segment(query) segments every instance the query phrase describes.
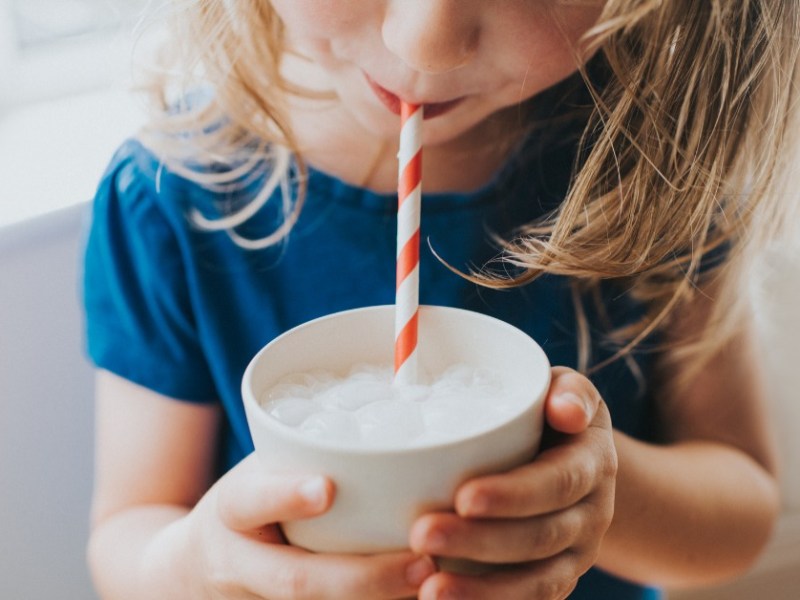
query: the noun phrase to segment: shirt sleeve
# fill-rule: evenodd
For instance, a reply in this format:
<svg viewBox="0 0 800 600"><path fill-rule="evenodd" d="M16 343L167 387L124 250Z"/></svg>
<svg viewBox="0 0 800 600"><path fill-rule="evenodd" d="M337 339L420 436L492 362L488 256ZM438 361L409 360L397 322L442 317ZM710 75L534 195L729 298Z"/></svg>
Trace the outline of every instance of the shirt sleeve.
<svg viewBox="0 0 800 600"><path fill-rule="evenodd" d="M174 199L162 197L156 189L157 161L137 142L128 142L119 150L101 181L93 203L84 256L83 285L87 353L95 365L164 395L182 400L204 403L214 401L218 397L200 340L185 268L185 244L181 244L180 227L189 227Z"/></svg>

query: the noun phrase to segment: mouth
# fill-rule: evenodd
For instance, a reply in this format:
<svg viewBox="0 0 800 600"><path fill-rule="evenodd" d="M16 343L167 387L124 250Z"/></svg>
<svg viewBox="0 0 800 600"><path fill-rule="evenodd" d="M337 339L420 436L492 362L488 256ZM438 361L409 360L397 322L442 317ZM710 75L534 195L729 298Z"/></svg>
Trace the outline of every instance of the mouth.
<svg viewBox="0 0 800 600"><path fill-rule="evenodd" d="M365 78L373 92L378 99L389 111L398 116L401 114L401 98L378 84L365 73L364 74ZM444 114L450 111L460 104L466 98L462 96L454 99L443 102L422 103L423 111L423 119L427 120L435 118Z"/></svg>

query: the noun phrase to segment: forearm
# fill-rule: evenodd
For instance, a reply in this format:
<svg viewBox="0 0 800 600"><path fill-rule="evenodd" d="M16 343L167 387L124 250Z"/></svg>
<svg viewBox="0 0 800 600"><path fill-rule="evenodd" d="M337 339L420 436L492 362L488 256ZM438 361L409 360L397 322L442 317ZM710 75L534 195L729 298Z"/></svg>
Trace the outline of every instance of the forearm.
<svg viewBox="0 0 800 600"><path fill-rule="evenodd" d="M88 561L97 591L104 600L139 600L143 598L160 598L187 597L186 593L179 593L183 583L180 576L181 569L175 568L174 558L181 554L177 547L182 543L180 526L188 510L182 507L151 505L126 510L105 519L93 528L88 549Z"/></svg>
<svg viewBox="0 0 800 600"><path fill-rule="evenodd" d="M774 478L748 455L732 447L712 442L688 442L667 446L658 446L641 443L615 431L619 464L614 519L602 545L598 566L625 578L672 587L710 583L734 576L750 565L766 542L779 509L779 492Z"/></svg>

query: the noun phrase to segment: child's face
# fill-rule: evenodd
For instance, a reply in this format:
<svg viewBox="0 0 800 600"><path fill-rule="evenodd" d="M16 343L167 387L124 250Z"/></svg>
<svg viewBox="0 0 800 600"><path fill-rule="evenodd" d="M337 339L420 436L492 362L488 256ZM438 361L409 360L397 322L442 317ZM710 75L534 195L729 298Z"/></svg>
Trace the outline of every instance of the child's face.
<svg viewBox="0 0 800 600"><path fill-rule="evenodd" d="M604 0L568 2L561 0L270 0L284 22L291 45L317 65L297 78L300 82L335 90L342 101L342 109L370 132L393 137L398 131L399 98L426 105L425 144L443 143L458 137L501 109L514 106L572 74L577 68L575 51L579 37L597 20Z"/></svg>

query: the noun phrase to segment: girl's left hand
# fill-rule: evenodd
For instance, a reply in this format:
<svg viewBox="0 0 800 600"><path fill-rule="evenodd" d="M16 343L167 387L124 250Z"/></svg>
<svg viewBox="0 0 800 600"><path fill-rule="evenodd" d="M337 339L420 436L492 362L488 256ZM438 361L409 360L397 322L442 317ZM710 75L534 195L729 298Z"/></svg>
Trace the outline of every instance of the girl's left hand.
<svg viewBox="0 0 800 600"><path fill-rule="evenodd" d="M497 599L512 600L516 598L564 599L572 592L580 576L595 563L601 542L613 516L617 460L609 413L600 395L587 378L570 369L557 367L552 369L552 380L545 406L547 426L542 450L531 463L503 474L481 477L468 481L458 489L455 498L455 512L426 514L417 520L410 533L410 545L415 552L443 557L461 558L504 566L479 576L441 572L427 579L419 593L419 599Z"/></svg>

